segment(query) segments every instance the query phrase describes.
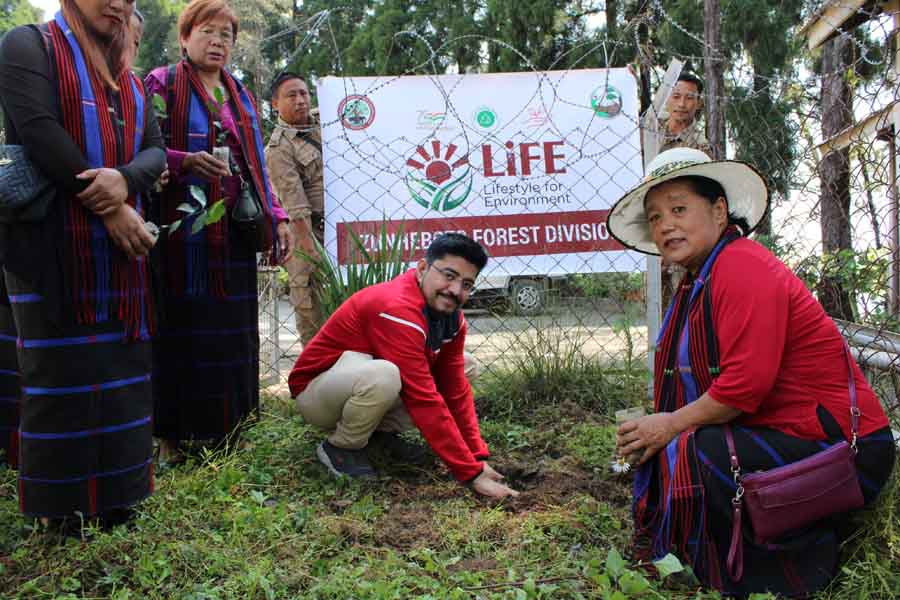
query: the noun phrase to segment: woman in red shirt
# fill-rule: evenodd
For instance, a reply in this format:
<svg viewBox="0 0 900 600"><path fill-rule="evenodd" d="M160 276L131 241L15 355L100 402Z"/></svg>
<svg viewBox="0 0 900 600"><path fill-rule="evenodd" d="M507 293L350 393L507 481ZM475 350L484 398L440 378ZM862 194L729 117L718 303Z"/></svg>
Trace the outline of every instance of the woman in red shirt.
<svg viewBox="0 0 900 600"><path fill-rule="evenodd" d="M857 466L860 484L866 504L873 500L889 477L894 459L894 445L885 412L855 362L848 360L844 343L838 329L800 280L766 248L744 237L760 222L768 206L768 192L761 176L749 165L733 161L712 161L701 151L682 148L661 153L649 166L650 176L613 206L608 219L610 232L625 245L642 252L659 255L689 271L668 308L658 340L655 367L655 413L623 424L618 431L617 445L620 456L640 455L634 491L635 542L638 559L657 559L672 551L691 563L694 572L705 584L730 594L765 592L803 596L826 586L836 571L838 544L834 524L826 520L784 536L774 543L757 546L744 531L743 576L734 580L725 568L732 531L732 498L736 495L722 423L732 423L737 453L744 473L770 469L808 457L831 444L851 438L849 378L854 378L860 415Z"/></svg>

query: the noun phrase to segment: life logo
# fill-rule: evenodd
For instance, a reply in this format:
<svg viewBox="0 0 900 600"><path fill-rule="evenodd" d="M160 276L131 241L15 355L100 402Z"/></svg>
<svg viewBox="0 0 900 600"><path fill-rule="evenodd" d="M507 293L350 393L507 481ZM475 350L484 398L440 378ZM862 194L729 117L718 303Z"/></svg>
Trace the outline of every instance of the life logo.
<svg viewBox="0 0 900 600"><path fill-rule="evenodd" d="M443 212L452 210L462 205L468 197L472 189L474 174L468 160L468 154L454 160L458 147L452 143L444 148L439 140L431 140L430 154L424 145L418 146L416 152L406 163L407 167L406 184L413 200L423 207Z"/></svg>
<svg viewBox="0 0 900 600"><path fill-rule="evenodd" d="M374 103L368 97L360 95L349 95L340 102L337 113L340 120L345 128L356 131L365 129L373 123L376 112Z"/></svg>
<svg viewBox="0 0 900 600"><path fill-rule="evenodd" d="M614 118L620 114L623 106L622 94L618 89L610 85L604 85L595 89L592 93L590 99L590 104L596 116L603 118Z"/></svg>

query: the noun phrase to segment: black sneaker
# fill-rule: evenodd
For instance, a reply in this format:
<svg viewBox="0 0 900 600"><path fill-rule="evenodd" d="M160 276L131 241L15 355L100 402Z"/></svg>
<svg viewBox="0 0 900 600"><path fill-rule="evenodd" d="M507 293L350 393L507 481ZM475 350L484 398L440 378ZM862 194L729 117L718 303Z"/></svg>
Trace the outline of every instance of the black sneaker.
<svg viewBox="0 0 900 600"><path fill-rule="evenodd" d="M370 444L383 449L392 460L402 464L415 465L422 465L427 463L431 458L427 448L419 444L408 441L397 433L376 430L370 438Z"/></svg>
<svg viewBox="0 0 900 600"><path fill-rule="evenodd" d="M373 478L376 474L368 459L365 450L356 450L339 448L325 440L317 447L317 455L320 461L337 477L346 476L364 478Z"/></svg>

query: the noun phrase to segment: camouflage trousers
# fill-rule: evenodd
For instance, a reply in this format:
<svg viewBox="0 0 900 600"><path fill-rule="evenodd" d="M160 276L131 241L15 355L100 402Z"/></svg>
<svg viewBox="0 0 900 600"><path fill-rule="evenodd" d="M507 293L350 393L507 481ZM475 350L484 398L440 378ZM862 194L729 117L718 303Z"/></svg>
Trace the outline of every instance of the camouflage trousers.
<svg viewBox="0 0 900 600"><path fill-rule="evenodd" d="M304 258L295 255L284 265L289 274L290 300L294 309L297 331L302 344L307 344L317 332L321 325L322 314L319 300L316 292L317 282L313 264ZM301 247L300 235L306 235L306 231L313 231L320 244L324 244L323 217L314 213L311 217L304 217L307 228L301 228L297 219L291 221L291 225L295 239L295 247Z"/></svg>

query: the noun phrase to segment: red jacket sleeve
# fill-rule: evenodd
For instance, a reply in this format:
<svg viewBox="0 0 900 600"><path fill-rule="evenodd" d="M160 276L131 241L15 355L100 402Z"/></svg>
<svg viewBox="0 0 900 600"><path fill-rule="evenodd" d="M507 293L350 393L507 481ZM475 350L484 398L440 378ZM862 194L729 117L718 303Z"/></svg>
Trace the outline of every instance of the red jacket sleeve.
<svg viewBox="0 0 900 600"><path fill-rule="evenodd" d="M401 398L412 420L426 441L459 481L468 481L480 474L483 469L483 463L477 460L467 444L448 404L438 391L425 354L426 334L415 314L405 313L386 315L382 313L373 318L369 332L372 346L376 356L394 363L399 369L401 377Z"/></svg>
<svg viewBox="0 0 900 600"><path fill-rule="evenodd" d="M754 413L774 387L782 361L788 325L789 288L783 279L785 270L774 271L768 267L763 259L739 248L734 248L732 252L725 250L718 260L711 277L713 316L719 347L721 373L707 391L713 399L747 413Z"/></svg>
<svg viewBox="0 0 900 600"><path fill-rule="evenodd" d="M435 366L435 378L439 392L443 397L465 441L473 455L480 459L488 458L489 452L480 432L471 385L465 375L464 354L464 343L467 326L463 317L460 330L452 341L443 346Z"/></svg>

